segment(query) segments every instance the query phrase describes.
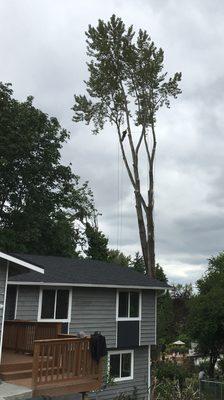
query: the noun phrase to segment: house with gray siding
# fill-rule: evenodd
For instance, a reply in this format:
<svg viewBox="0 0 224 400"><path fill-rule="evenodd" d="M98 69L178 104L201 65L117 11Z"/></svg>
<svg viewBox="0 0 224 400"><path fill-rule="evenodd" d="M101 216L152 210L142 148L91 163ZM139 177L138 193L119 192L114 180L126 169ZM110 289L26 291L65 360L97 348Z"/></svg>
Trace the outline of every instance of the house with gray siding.
<svg viewBox="0 0 224 400"><path fill-rule="evenodd" d="M8 275L6 280L7 261L3 257L0 266L1 304L5 304L0 311L2 337L4 337L4 325L8 330L14 322L17 328L23 321L26 326L37 326L38 323L42 327L60 323L60 340L70 343L75 337L84 336L90 337L94 332L98 332L105 337L107 346L107 354L103 363L103 379L99 388L97 386L97 399L111 400L122 393L131 394L135 391L139 400L149 400L150 374L150 350L152 345L156 344L156 327L157 295L168 289L166 284L150 278L129 268L103 262L49 256L13 254L14 261L23 262L44 271L44 275L34 269L28 272L24 269L19 273L15 273L15 269L8 269ZM88 398L96 398L96 394L92 392L88 394ZM2 339L4 353L4 343L9 344L9 339ZM51 369L52 378L55 373L55 369ZM71 379L70 369L68 374ZM49 353L51 358L52 349ZM70 353L68 359L72 358ZM38 339L37 335L34 339Z"/></svg>

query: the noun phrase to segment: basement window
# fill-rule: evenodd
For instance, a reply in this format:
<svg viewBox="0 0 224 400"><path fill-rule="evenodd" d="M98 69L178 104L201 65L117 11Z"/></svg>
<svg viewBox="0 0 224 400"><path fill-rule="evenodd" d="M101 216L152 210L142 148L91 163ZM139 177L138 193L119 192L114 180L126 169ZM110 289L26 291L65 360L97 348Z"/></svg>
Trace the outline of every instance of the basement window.
<svg viewBox="0 0 224 400"><path fill-rule="evenodd" d="M134 354L133 350L128 350L126 351L115 351L109 352L108 357L108 364L109 374L112 379L116 382L117 381L122 381L129 380L133 379L134 359Z"/></svg>
<svg viewBox="0 0 224 400"><path fill-rule="evenodd" d="M39 320L49 321L56 320L54 321L68 322L70 317L71 301L71 291L67 289L41 289L40 295L39 312Z"/></svg>

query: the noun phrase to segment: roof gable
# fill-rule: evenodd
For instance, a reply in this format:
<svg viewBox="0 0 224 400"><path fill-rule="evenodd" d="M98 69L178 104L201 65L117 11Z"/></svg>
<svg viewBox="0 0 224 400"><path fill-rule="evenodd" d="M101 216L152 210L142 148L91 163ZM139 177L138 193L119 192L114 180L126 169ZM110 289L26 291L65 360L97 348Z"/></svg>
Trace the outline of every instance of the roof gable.
<svg viewBox="0 0 224 400"><path fill-rule="evenodd" d="M41 267L30 261L26 260L23 259L17 256L8 254L0 251L0 258L1 258L7 261L26 268L37 273L45 274L44 273L44 269Z"/></svg>

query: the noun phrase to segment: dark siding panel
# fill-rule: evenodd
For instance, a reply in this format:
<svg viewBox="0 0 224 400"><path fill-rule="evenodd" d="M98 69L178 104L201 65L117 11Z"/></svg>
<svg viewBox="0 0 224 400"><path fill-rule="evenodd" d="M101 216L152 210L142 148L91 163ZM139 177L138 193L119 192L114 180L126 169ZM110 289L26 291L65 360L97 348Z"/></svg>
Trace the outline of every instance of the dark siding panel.
<svg viewBox="0 0 224 400"><path fill-rule="evenodd" d="M141 333L141 345L144 345L155 344L156 329L155 324L156 323L155 318L155 291L151 290L148 290L144 291L143 289L142 294L142 312Z"/></svg>
<svg viewBox="0 0 224 400"><path fill-rule="evenodd" d="M17 308L16 319L29 320L37 321L38 313L39 291L39 287L37 286L19 286L18 299Z"/></svg>
<svg viewBox="0 0 224 400"><path fill-rule="evenodd" d="M144 346L134 350L134 379L129 381L119 382L115 383L111 386L102 391L97 393L97 400L112 400L118 396L122 393L128 394L132 394L135 386L137 389L137 396L138 400L147 400L148 398L147 392L148 384L148 347ZM96 398L95 394L90 394L89 397L91 400ZM106 376L106 370L105 373Z"/></svg>
<svg viewBox="0 0 224 400"><path fill-rule="evenodd" d="M7 288L6 304L5 311L5 320L13 320L15 316L16 294L17 296L17 286L15 285L8 285Z"/></svg>
<svg viewBox="0 0 224 400"><path fill-rule="evenodd" d="M139 321L118 321L117 345L118 348L133 348L139 346Z"/></svg>
<svg viewBox="0 0 224 400"><path fill-rule="evenodd" d="M72 316L70 326L70 333L75 333L79 331L84 331L89 334L99 331L106 337L107 347L112 348L116 346L116 289L90 288L73 288L72 305Z"/></svg>

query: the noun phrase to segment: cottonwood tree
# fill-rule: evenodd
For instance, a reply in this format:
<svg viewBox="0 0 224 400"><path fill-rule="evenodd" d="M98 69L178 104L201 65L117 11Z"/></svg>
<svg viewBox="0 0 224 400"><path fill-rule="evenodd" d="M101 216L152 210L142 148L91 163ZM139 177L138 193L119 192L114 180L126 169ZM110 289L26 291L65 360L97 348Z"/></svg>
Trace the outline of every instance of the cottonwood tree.
<svg viewBox="0 0 224 400"><path fill-rule="evenodd" d="M100 19L96 28L90 25L86 33L87 39L87 54L90 59L88 64L89 78L86 82L87 95L75 95L74 114L73 120L77 122L84 121L88 124L93 123L93 133L97 134L103 129L106 122L110 122L114 126L118 136L122 155L134 192L139 233L142 251L147 272L150 276L154 276L155 264L155 247L153 214L154 206L154 166L157 142L156 137L156 115L162 106L170 107L170 97L176 98L181 91L178 86L181 79L181 73L175 73L173 77L167 79L167 73L163 71L164 65L164 54L162 48L158 49L146 31L140 30L136 36L132 26L127 28L121 19L113 15L107 23ZM144 151L147 158L147 164L148 186L145 194L142 182L143 178L140 169L140 161L144 156L140 151ZM137 136L132 132L137 130Z"/></svg>

